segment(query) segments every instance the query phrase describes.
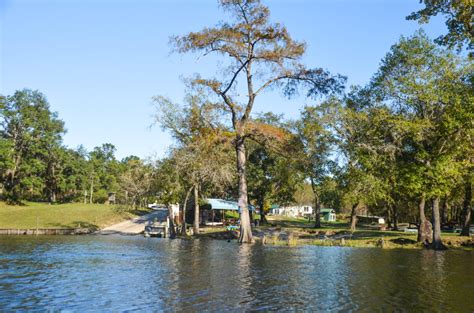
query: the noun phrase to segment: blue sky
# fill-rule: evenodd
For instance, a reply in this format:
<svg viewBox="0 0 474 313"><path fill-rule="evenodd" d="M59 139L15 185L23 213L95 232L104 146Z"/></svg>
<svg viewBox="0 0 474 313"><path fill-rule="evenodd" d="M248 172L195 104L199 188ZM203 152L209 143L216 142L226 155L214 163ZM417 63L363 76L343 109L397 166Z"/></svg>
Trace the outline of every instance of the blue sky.
<svg viewBox="0 0 474 313"><path fill-rule="evenodd" d="M52 108L65 121L68 132L63 141L72 148L82 144L88 149L106 142L115 144L118 158L133 154L141 157L163 156L172 140L157 127L151 127L154 111L151 100L154 95L164 95L176 101L182 101L184 89L181 79L197 73L214 74L214 59L204 60L194 55L171 55L168 43L169 36L183 34L213 25L224 17L215 0L49 0L0 0L0 93L8 95L21 88L37 89L46 94ZM295 39L307 41L308 48L304 62L310 67L320 67L348 76L349 84L365 84L377 69L381 59L401 35L412 35L420 26L415 22L405 20L405 16L421 6L417 0L266 0L272 12L272 20L283 23ZM303 98L289 100L282 98L277 91L266 95L257 101L255 110L282 113L289 118L296 118L302 105L312 102ZM445 32L443 21L437 18L423 28L433 37Z"/></svg>

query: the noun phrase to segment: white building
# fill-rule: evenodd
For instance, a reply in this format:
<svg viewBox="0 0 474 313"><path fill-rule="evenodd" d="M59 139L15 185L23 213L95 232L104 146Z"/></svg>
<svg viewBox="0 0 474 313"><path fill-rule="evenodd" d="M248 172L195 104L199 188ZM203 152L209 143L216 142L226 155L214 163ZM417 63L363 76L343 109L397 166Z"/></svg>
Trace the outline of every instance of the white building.
<svg viewBox="0 0 474 313"><path fill-rule="evenodd" d="M301 206L292 206L275 208L271 209L271 214L276 215L292 217L305 217L313 215L313 210L312 206L308 205L305 205Z"/></svg>

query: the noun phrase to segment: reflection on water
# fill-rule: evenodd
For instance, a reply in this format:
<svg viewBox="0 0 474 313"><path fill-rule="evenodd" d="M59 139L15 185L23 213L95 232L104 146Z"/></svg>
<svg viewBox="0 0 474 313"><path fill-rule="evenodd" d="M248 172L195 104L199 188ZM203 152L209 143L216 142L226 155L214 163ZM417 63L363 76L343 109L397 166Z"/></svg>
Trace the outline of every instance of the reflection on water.
<svg viewBox="0 0 474 313"><path fill-rule="evenodd" d="M241 245L220 241L187 241L134 237L107 236L67 237L26 237L0 237L0 311L23 310L51 310L66 309L71 311L96 310L122 311L126 310L191 311L238 311L254 309L267 310L360 311L445 311L474 312L474 253L462 251L435 252L431 251L360 249L333 247L301 247L297 248Z"/></svg>

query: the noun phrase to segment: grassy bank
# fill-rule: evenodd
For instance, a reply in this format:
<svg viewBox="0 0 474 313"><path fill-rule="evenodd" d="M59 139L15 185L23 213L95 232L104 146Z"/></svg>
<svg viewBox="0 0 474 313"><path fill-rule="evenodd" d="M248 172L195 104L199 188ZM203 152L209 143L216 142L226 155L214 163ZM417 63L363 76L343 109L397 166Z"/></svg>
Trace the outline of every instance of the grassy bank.
<svg viewBox="0 0 474 313"><path fill-rule="evenodd" d="M265 237L266 243L293 245L304 244L326 246L372 247L387 248L398 248L419 249L424 248L421 244L416 242L417 237L416 233L408 233L400 231L379 230L377 226L359 224L356 231L349 232L349 222L322 223L322 228L318 229L313 228L314 223L302 218L290 218L278 216L269 216L269 226L259 227ZM442 233L443 243L450 248L459 248L471 250L474 248L474 237L462 237L458 234L448 233Z"/></svg>
<svg viewBox="0 0 474 313"><path fill-rule="evenodd" d="M314 229L314 223L302 218L294 218L278 216L268 216L269 225L261 226L254 228L255 240L261 243L273 245L286 245L290 246L301 245L336 246L359 247L374 247L390 249L395 248L420 249L424 248L422 245L416 242L416 233L409 233L398 231L382 231L371 225L359 225L356 231L350 232L348 222L322 223L322 228ZM459 248L467 250L474 250L474 237L461 237L457 234L449 233L442 233L443 243L449 248ZM217 227L204 228L199 236L221 239L229 239L236 235Z"/></svg>
<svg viewBox="0 0 474 313"><path fill-rule="evenodd" d="M129 212L118 207L99 204L84 204L78 203L58 204L50 205L46 203L36 203L28 202L23 205L17 206L13 206L0 202L0 228L19 228L24 229L45 228L49 229L60 228L83 228L98 229L133 217L143 212L137 211L133 212Z"/></svg>

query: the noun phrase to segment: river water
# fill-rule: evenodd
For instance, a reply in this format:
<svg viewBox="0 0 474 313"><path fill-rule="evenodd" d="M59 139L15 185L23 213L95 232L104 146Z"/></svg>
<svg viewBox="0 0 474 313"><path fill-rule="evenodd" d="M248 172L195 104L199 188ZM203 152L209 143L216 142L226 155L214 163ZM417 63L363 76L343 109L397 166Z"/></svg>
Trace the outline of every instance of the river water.
<svg viewBox="0 0 474 313"><path fill-rule="evenodd" d="M0 312L20 310L113 311L225 311L266 310L355 311L375 312L404 311L474 312L474 252L458 251L439 252L416 250L390 250L363 248L319 247L283 247L252 245L238 245L234 242L203 240L188 241L122 236L96 236L16 237L0 237Z"/></svg>

